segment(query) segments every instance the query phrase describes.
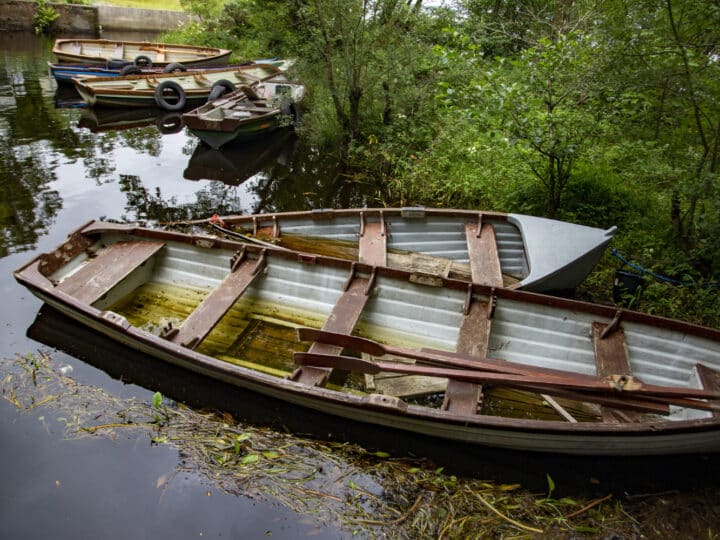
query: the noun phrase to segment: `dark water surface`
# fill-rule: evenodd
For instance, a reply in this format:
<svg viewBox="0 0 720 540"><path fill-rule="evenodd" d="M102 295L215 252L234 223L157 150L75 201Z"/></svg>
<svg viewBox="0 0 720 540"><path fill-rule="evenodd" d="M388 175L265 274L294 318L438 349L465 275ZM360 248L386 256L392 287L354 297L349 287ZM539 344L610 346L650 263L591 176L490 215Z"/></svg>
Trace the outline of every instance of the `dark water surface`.
<svg viewBox="0 0 720 540"><path fill-rule="evenodd" d="M45 345L26 336L42 304L14 281L12 272L39 251L47 251L62 241L68 233L91 219L155 220L203 217L216 213L287 210L360 204L366 199L356 185L334 180L333 163L326 163L318 152L307 151L294 135L281 133L261 143L217 152L203 146L173 118L152 110L89 110L81 107L73 91L58 87L47 71L52 41L27 34L0 35L0 333L0 359L36 352ZM0 403L0 538L188 538L211 537L240 538L294 538L308 534L321 537L341 537L340 529L314 522L271 501L224 493L193 472L174 475L173 481L159 489L160 480L178 469L178 451L167 445L151 445L148 436L66 440L61 429L44 418L42 409L23 414L5 398ZM52 355L72 368L72 378L82 384L99 386L115 395L151 401L152 393L139 386L121 384L100 370L59 351Z"/></svg>

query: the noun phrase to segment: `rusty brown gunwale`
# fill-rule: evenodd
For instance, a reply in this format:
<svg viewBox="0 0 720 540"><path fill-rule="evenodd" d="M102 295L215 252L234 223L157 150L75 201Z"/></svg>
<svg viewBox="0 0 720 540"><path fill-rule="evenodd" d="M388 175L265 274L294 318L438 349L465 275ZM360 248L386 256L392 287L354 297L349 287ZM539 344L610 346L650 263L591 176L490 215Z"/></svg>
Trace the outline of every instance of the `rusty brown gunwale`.
<svg viewBox="0 0 720 540"><path fill-rule="evenodd" d="M720 419L716 417L700 419L615 424L598 422L567 423L562 421L530 420L478 415L461 415L408 404L406 409L398 410L391 407L379 407L353 396L319 387L313 387L259 373L247 368L228 364L160 338L126 324L120 325L103 317L103 312L55 289L47 276L69 259L83 252L87 248L86 237L106 233L119 233L157 240L171 241L204 247L234 250L243 249L257 257L263 252L270 256L312 264L323 264L361 273L408 279L414 273L322 256L301 254L212 237L153 230L133 225L110 224L92 221L70 234L68 240L50 254L39 255L18 269L14 274L18 282L68 307L80 316L95 321L112 333L120 333L143 345L181 360L182 367L210 375L217 374L230 383L242 379L243 385L262 393L262 387L269 387L281 394L287 393L308 398L319 403L330 401L342 406L382 411L386 415L479 428L498 429L505 431L555 434L576 433L592 436L619 434L625 436L668 435L672 434L706 432L720 425ZM720 330L633 311L533 293L473 284L441 277L442 287L460 290L472 290L473 294L518 300L553 307L560 307L611 318L619 315L622 321L636 322L684 332L692 335L720 341Z"/></svg>

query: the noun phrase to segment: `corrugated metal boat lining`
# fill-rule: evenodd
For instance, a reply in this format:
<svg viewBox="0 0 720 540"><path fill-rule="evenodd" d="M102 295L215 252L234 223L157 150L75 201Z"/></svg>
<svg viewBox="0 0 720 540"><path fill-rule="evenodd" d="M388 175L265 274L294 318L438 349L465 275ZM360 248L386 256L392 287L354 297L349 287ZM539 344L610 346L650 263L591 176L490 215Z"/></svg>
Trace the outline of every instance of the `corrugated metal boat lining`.
<svg viewBox="0 0 720 540"><path fill-rule="evenodd" d="M626 321L623 325L625 331L628 349L631 359L631 366L648 384L667 385L681 385L689 381L695 381L694 387L699 387L695 374L695 367L697 363L702 363L714 369L720 369L720 350L715 342L701 337L685 334L681 336L663 336L661 330L647 325L642 325Z"/></svg>
<svg viewBox="0 0 720 540"><path fill-rule="evenodd" d="M464 263L469 261L464 225L468 218L436 216L423 218L404 218L400 216L385 216L388 249L411 251ZM288 218L283 217L279 219L281 234L285 233L319 237L357 243L360 229L360 216L336 216L329 220L319 220ZM503 273L521 279L529 273L524 245L520 231L515 225L504 221L487 220L495 229L498 252ZM259 227L273 227L272 219L262 219L257 221ZM366 223L379 221L378 216L366 216ZM245 225L250 226L249 220Z"/></svg>
<svg viewBox="0 0 720 540"><path fill-rule="evenodd" d="M491 357L540 367L544 366L555 369L588 374L596 374L594 349L589 330L594 318L584 313L575 313L569 318L567 312L554 311L542 305L522 303L500 298L497 303L492 321L488 355Z"/></svg>
<svg viewBox="0 0 720 540"><path fill-rule="evenodd" d="M364 327L372 328L372 335L383 342L383 334L387 341L397 343L402 341L404 346L422 346L455 351L458 335L458 329L461 321L465 294L460 291L437 289L401 281L381 277L377 278L376 287L361 316L360 324ZM406 330L412 328L412 335Z"/></svg>

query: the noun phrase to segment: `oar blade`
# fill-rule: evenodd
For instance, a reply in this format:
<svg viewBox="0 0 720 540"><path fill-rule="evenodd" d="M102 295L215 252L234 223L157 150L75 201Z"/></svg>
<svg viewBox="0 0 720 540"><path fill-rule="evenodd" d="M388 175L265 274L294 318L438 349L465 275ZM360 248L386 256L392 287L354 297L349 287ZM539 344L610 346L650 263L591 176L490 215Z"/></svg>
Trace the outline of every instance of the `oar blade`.
<svg viewBox="0 0 720 540"><path fill-rule="evenodd" d="M376 342L360 337L310 328L303 327L297 329L297 336L300 341L315 341L326 344L338 346L369 354L376 356L383 356L386 352L386 348Z"/></svg>

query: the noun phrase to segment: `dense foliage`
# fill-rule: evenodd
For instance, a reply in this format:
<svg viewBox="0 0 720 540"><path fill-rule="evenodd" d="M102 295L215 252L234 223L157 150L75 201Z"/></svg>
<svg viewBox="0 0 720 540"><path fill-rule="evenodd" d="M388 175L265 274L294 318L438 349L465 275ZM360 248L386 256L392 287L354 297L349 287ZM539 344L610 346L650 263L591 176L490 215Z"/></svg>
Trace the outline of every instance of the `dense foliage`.
<svg viewBox="0 0 720 540"><path fill-rule="evenodd" d="M373 179L383 186L377 197L384 203L466 207L547 215L600 227L619 226L614 244L620 253L646 271L642 293L631 300L636 308L720 327L716 284L720 276L720 192L717 185L720 162L720 2L686 0L459 0L429 7L420 0L239 0L206 2L183 0L186 8L200 15L201 23L184 29L178 39L232 47L239 57L290 56L298 58L297 71L309 88L302 134L321 152L335 152L353 178ZM622 263L609 254L579 293L584 298L609 302L613 273Z"/></svg>

